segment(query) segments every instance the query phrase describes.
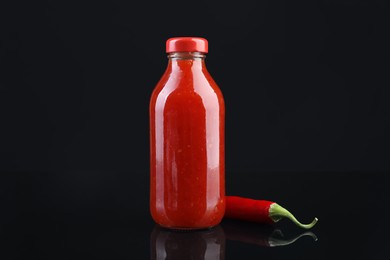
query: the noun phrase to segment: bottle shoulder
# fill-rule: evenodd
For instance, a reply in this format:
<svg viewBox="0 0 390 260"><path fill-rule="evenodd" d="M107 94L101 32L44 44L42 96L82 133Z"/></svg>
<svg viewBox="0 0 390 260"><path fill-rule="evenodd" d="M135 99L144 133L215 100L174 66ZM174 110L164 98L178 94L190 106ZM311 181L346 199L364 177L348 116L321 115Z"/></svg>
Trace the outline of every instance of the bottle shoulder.
<svg viewBox="0 0 390 260"><path fill-rule="evenodd" d="M222 93L218 85L210 74L207 70L201 70L197 71L192 71L191 73L179 72L174 73L170 71L165 72L156 85L153 91L152 96L161 95L178 95L189 94L194 93L201 96L206 95L217 95L222 97Z"/></svg>

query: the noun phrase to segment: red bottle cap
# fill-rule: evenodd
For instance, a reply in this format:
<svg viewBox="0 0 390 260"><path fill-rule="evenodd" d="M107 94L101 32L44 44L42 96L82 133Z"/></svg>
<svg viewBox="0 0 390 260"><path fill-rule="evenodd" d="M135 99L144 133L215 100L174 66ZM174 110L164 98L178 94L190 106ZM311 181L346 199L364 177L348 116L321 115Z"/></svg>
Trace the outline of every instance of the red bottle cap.
<svg viewBox="0 0 390 260"><path fill-rule="evenodd" d="M166 41L166 51L167 53L174 52L198 52L207 53L208 51L208 42L205 38L195 37L173 37L175 38L171 38Z"/></svg>

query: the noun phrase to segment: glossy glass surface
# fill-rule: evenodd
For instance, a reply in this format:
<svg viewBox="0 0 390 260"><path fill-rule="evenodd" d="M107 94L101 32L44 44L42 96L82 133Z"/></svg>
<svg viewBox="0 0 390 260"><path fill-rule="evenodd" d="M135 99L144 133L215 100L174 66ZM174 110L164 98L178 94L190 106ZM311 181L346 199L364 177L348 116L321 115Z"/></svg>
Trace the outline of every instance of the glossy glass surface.
<svg viewBox="0 0 390 260"><path fill-rule="evenodd" d="M225 219L213 229L193 232L175 232L159 228L150 217L148 195L149 189L148 172L77 171L73 172L1 172L0 177L1 205L2 213L0 217L1 228L0 237L2 241L0 255L2 259L193 259L267 259L390 259L390 254L388 250L390 223L390 214L387 207L390 196L390 172L364 172L252 172L228 171L226 175L227 193L253 197L273 199L293 212L301 222L309 221L315 216L319 218L319 222L309 233L297 227L287 220L282 220L273 226L269 226L235 221Z"/></svg>
<svg viewBox="0 0 390 260"><path fill-rule="evenodd" d="M173 53L170 57L167 69L152 94L150 102L150 153L151 157L150 172L150 208L151 214L156 223L166 227L185 229L196 229L212 227L220 223L225 210L224 147L224 116L225 111L222 93L208 72L205 65L204 56L198 53Z"/></svg>

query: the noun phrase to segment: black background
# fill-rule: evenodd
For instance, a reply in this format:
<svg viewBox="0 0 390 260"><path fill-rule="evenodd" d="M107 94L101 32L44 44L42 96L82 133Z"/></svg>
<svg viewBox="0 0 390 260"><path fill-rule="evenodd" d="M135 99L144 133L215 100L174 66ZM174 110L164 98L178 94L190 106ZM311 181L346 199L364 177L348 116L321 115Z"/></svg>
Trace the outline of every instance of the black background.
<svg viewBox="0 0 390 260"><path fill-rule="evenodd" d="M227 193L274 200L294 211L302 221L307 222L315 215L321 219L314 231L320 239L317 245L310 240L300 240L296 247L286 247L277 251L228 242L226 249L227 259L240 259L245 252L250 259L333 259L339 256L366 260L386 254L389 227L386 206L388 195L390 156L389 118L390 112L389 45L389 4L385 1L247 1L148 1L138 2L122 1L0 1L0 180L1 234L7 241L0 252L10 252L14 259L72 259L92 257L96 259L131 259L138 252L142 259L149 259L151 233L154 226L148 211L149 147L148 105L151 92L167 66L164 41L173 36L200 36L209 39L209 52L206 61L209 70L223 92L226 105L226 185ZM297 232L286 222L281 227L293 234Z"/></svg>
<svg viewBox="0 0 390 260"><path fill-rule="evenodd" d="M270 170L389 170L389 106L389 44L388 35L389 5L384 1L264 1L245 1L239 3L220 1L199 1L195 3L182 1L147 1L136 3L129 1L84 2L58 1L1 1L1 43L0 54L1 168L9 170L146 170L149 162L148 103L152 90L166 68L165 40L174 36L200 36L209 39L210 50L206 61L209 70L223 92L226 104L226 169Z"/></svg>

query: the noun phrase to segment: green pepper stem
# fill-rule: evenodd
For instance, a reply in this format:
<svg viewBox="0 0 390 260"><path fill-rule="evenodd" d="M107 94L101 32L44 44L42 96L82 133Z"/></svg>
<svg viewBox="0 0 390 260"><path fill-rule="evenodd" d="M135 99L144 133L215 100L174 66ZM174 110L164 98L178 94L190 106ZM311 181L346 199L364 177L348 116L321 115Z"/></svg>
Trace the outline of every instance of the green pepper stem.
<svg viewBox="0 0 390 260"><path fill-rule="evenodd" d="M270 207L269 212L269 216L274 222L278 222L280 220L284 217L288 218L289 219L298 226L305 229L309 229L311 228L317 223L318 219L316 217L311 223L307 224L303 224L296 219L293 214L292 215L289 211L278 204L277 203L273 203Z"/></svg>

